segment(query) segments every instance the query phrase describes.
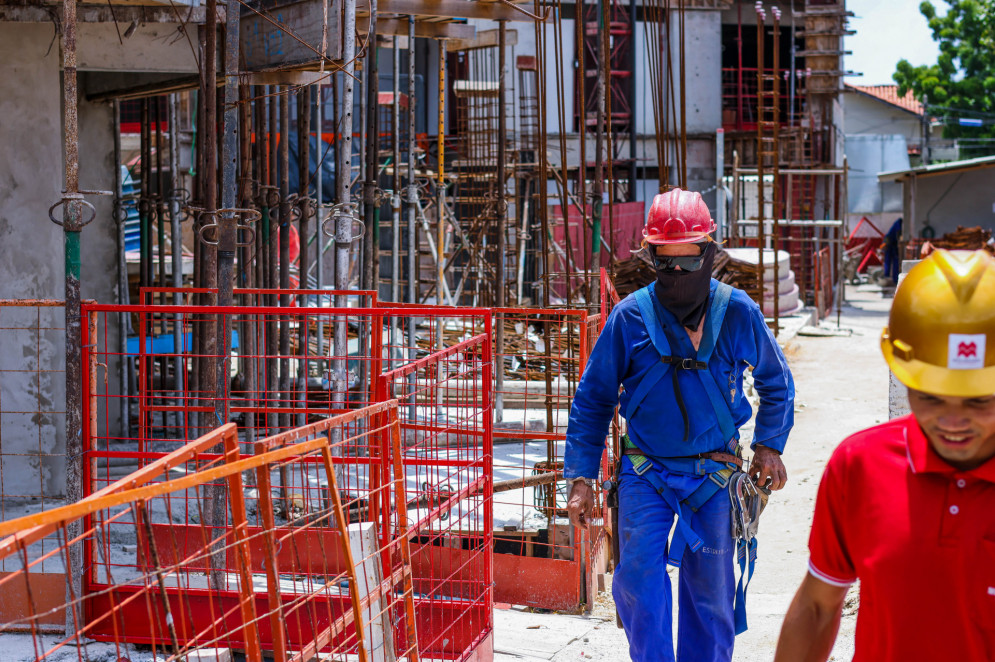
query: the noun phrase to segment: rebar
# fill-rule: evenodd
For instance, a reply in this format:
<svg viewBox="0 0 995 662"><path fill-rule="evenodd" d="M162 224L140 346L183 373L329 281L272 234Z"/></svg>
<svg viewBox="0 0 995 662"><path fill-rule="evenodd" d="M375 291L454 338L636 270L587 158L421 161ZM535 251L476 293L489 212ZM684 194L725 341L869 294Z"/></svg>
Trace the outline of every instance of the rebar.
<svg viewBox="0 0 995 662"><path fill-rule="evenodd" d="M336 141L339 146L337 172L337 214L335 220L335 288L340 291L349 289L349 251L352 240L353 215L349 213L351 200L352 143L356 36L356 0L343 0L343 26L342 37L344 66L343 71L343 93L341 99L340 125L336 126ZM342 408L347 388L347 322L343 319L335 319L333 350L334 355L332 387L334 407ZM345 307L347 303L346 295L340 294L336 296L336 307Z"/></svg>
<svg viewBox="0 0 995 662"><path fill-rule="evenodd" d="M180 224L180 203L185 197L180 190L178 144L178 114L176 94L170 94L168 100L169 158L170 180L169 210L172 252L172 287L179 289L183 286L182 247L182 236ZM173 326L175 390L180 401L182 411L177 412L178 421L185 432L187 426L185 401L186 393L185 389L186 383L183 334L181 317L177 312L173 317ZM182 294L178 291L173 294L173 305L182 305Z"/></svg>
<svg viewBox="0 0 995 662"><path fill-rule="evenodd" d="M369 0L370 39L367 45L366 65L365 144L365 181L363 189L364 219L365 230L363 242L363 275L360 289L369 290L377 288L376 267L379 257L379 213L378 194L379 138L378 131L379 51L376 34L377 16L377 0Z"/></svg>
<svg viewBox="0 0 995 662"><path fill-rule="evenodd" d="M309 223L312 207L312 200L309 196L310 176L310 120L311 116L310 87L305 85L298 92L297 102L298 112L298 177L299 241L298 275L299 289L303 291L309 289L308 277L309 269L308 251L309 247ZM303 412L306 407L307 395L307 378L309 373L307 359L307 325L298 323L298 355L296 387L296 402L301 411L297 415L295 425L300 427L306 423L306 416ZM302 307L307 305L306 296L300 296L298 304Z"/></svg>
<svg viewBox="0 0 995 662"><path fill-rule="evenodd" d="M416 160L415 142L416 116L415 112L416 100L415 73L415 16L408 16L408 23L408 148L406 209L407 217L407 301L412 304L417 302L418 278L416 220L416 210L419 204L418 186L415 180ZM413 320L409 320L407 327L408 355L409 361L415 357L416 341L415 326Z"/></svg>

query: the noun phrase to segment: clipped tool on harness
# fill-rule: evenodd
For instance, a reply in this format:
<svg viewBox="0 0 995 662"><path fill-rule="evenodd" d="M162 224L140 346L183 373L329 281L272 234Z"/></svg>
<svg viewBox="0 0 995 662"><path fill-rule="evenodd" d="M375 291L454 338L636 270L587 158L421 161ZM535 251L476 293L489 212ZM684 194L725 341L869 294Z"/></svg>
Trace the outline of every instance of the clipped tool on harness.
<svg viewBox="0 0 995 662"><path fill-rule="evenodd" d="M771 490L765 486L758 486L752 478L746 473L740 471L733 474L730 478L728 487L733 510L732 527L732 535L735 540L748 542L756 537L760 515L766 506Z"/></svg>
<svg viewBox="0 0 995 662"><path fill-rule="evenodd" d="M728 488L732 513L731 535L736 545L736 557L740 570L740 577L737 585L734 609L735 626L737 635L747 630L745 601L747 589L755 569L757 554L757 534L760 515L766 506L771 490L765 485L760 487L747 472L737 471L729 477Z"/></svg>

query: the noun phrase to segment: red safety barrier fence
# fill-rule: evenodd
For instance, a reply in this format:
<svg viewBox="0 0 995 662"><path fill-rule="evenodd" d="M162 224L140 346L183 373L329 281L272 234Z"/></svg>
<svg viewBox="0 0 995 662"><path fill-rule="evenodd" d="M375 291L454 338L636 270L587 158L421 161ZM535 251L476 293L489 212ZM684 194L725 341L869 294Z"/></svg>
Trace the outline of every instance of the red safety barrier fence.
<svg viewBox="0 0 995 662"><path fill-rule="evenodd" d="M576 310L474 309L380 304L376 309L280 308L231 308L223 312L238 334L231 371L232 385L228 398L231 417L243 425L245 442L385 397L375 391L378 374L394 371L488 333L495 366L486 397L493 400L494 478L501 487L493 506L498 515L491 533L500 572L495 573L495 601L571 611L592 600L593 555L600 531L573 531L565 514L567 484L562 480L562 457L570 405L599 325L599 316ZM104 473L109 463L137 463L142 453L171 448L214 420L216 404L211 391L195 389L190 382L179 399L172 383L178 356L191 380L198 359L220 360L217 354L205 356L184 345L181 355L154 344L164 335L156 326L142 324L142 316L178 317L180 329L217 323L218 308L150 306L134 309L138 328L152 328L143 341L133 341L137 373L144 376L131 399L138 414L127 431L115 429L113 395L94 384L93 408L99 412L87 437ZM92 363L106 361L105 329L119 307L96 307ZM287 318L287 335L293 342L285 352L272 352L269 332ZM331 338L336 328L348 328L348 354L335 352ZM347 393L336 382L336 366L349 365ZM299 369L309 374L306 399L296 377ZM265 378L272 369L282 375L286 365L289 376L286 382ZM242 344L243 337L256 333L256 351ZM164 363L166 379L161 386L147 374L156 375ZM399 391L403 423L408 424L409 409ZM450 379L444 397L451 399L456 392ZM429 490L446 489L428 476ZM461 385L460 397L470 396L468 383ZM323 337L325 353L318 355L318 337ZM255 389L245 374L255 372ZM420 482L410 487L415 493L422 489ZM316 333L320 323L326 335Z"/></svg>
<svg viewBox="0 0 995 662"><path fill-rule="evenodd" d="M147 320L154 315L166 320L186 336L200 323L206 335L219 318L244 334L255 333L258 341L254 353L237 337L230 362L231 386L225 403L232 419L242 423L240 440L250 452L263 436L286 434L295 424L313 421L374 402L389 400L380 385L383 372L393 364L408 366L404 383L424 386L425 380L444 379L461 384L444 398L466 401L451 408L466 415L436 419L431 430L420 424L417 435L461 440L469 434L474 444L462 444L477 457L475 466L462 457L453 465L435 467L432 459L403 455L412 495L405 503L438 500L439 494L427 494L422 483L439 484L427 471L444 471L450 484L469 484L468 471L479 481L488 446L483 443L484 418L490 416L490 388L483 388L484 352L489 322L488 312L471 309L393 308L225 308L157 305L132 307L98 306L89 307L84 374L89 385L84 436L92 472L88 478L91 490L181 444L201 427L214 422L219 403L210 390L200 391L190 386L190 376L198 360L216 366L223 356L198 354L187 342L171 344L174 327L165 328L166 346L156 344L163 336L161 329ZM483 599L475 595L469 609L463 604L465 588L452 588L463 580L452 578L421 555L416 615L427 653L442 659L470 659L490 638L490 593ZM397 539L396 508L370 497L382 488L388 456L361 449L346 456L382 459L360 461L338 477L350 517L376 522L374 529L381 546ZM116 353L108 342L122 307L137 318L138 336L126 358L136 363L136 388L131 409L139 414L123 427L116 418L118 395L90 378L86 371ZM466 524L450 512L445 526L411 539L422 546L433 538L462 541L484 560L461 573L488 588L490 546L483 543L485 532L468 527L453 534L442 530ZM274 473L270 482L278 494L273 503L278 512L310 507L306 481L287 469ZM437 331L459 327L485 330L474 346L433 353ZM403 333L415 332L415 350L403 343L401 356L382 340L396 322ZM290 346L271 354L266 333L286 320ZM276 389L250 388L246 372L266 373L275 368L278 376ZM463 377L449 377L456 365L453 350L460 354L463 368L476 376L470 383ZM482 522L483 491L475 496L473 522ZM335 372L348 366L348 388L340 388ZM326 330L324 354L317 354L317 337L322 324ZM179 395L170 382L179 373L188 386ZM347 330L348 344L336 345L334 333ZM297 376L302 371L309 375L306 397ZM340 432L332 430L331 440L335 448ZM388 576L387 566L381 564L380 575ZM412 431L405 418L405 436ZM157 380L166 374L165 385Z"/></svg>
<svg viewBox="0 0 995 662"><path fill-rule="evenodd" d="M588 312L579 310L495 309L495 348L495 482L502 488L495 494L495 567L499 567L496 600L548 609L573 610L591 601L587 593L590 546L589 532L570 526L566 510L567 486L562 473L567 423L573 397L589 356Z"/></svg>
<svg viewBox="0 0 995 662"><path fill-rule="evenodd" d="M573 397L601 325L601 315L581 310L558 309L488 308L493 320L494 384L494 529L495 601L547 609L574 610L593 603L597 577L606 562L595 558L600 551L601 519L588 532L570 527L566 511L567 485L562 476L566 428ZM466 318L423 326L426 331L417 336L416 351L427 352L441 346L451 347L483 331L480 321ZM409 351L407 344L393 354L403 356ZM412 319L400 320L401 332ZM392 306L403 313L413 308Z"/></svg>
<svg viewBox="0 0 995 662"><path fill-rule="evenodd" d="M399 402L400 427L409 509L417 626L421 645L438 655L455 659L489 659L493 651L493 562L492 370L489 317L478 318L484 332L385 373L378 381L380 399L396 398Z"/></svg>
<svg viewBox="0 0 995 662"><path fill-rule="evenodd" d="M221 647L244 649L247 660L260 661L265 650L276 660L384 660L424 658L415 630L413 586L397 403L392 401L320 421L258 442L256 456L240 457L236 427L229 424L188 444L81 502L0 525L0 559L21 563L19 570L0 576L0 595L21 601L22 613L0 625L0 633L28 630L31 641L4 640L29 647L27 659L48 659L71 644L82 661L94 653L136 654L133 644L150 645L155 659L182 660L191 652ZM69 545L84 544L86 561L83 594L49 604L40 604L36 569L43 563L67 564ZM40 629L47 622L64 620L68 609L72 626L65 637L42 637ZM281 472L291 475L294 493L285 495L270 488L269 478ZM389 515L383 525L391 530L381 537L371 504ZM37 542L54 534L61 544L52 551L38 549ZM76 540L67 539L68 524L83 520L83 534ZM245 489L242 472L253 473L256 489ZM344 476L351 487L340 490L336 477ZM90 640L111 642L98 652Z"/></svg>
<svg viewBox="0 0 995 662"><path fill-rule="evenodd" d="M64 506L67 492L65 379L65 311L63 301L39 299L0 299L0 417L0 521L14 519ZM39 565L35 574L38 593L63 596L65 592L65 573L60 563L47 562ZM0 590L0 623L21 612L24 602L12 594L6 595ZM36 542L36 550L42 556L58 548L59 541L50 536ZM0 560L0 578L20 567L15 558ZM64 619L56 618L54 624L41 624L41 628L63 627Z"/></svg>
<svg viewBox="0 0 995 662"><path fill-rule="evenodd" d="M85 334L84 378L89 395L84 403L88 449L106 454L99 465L111 475L125 473L137 465L138 455L123 455L173 448L224 422L225 412L245 430L243 441L247 442L372 402L375 378L386 368L431 352L435 340L424 350L416 342L415 349L385 344L384 335L401 314L386 308L306 308L174 306L91 306L86 307L89 320ZM483 316L472 309L438 311L426 306L403 311L404 322L415 330L418 340L451 321ZM134 366L135 381L123 393L116 383L102 385L97 377L98 365L121 360ZM219 322L232 328L232 356L226 357L212 344ZM136 334L129 338L124 351L115 343L120 316L133 317ZM215 394L220 363L229 376L226 393ZM396 349L405 351L385 367L384 358ZM197 338L210 338L212 346L193 342Z"/></svg>

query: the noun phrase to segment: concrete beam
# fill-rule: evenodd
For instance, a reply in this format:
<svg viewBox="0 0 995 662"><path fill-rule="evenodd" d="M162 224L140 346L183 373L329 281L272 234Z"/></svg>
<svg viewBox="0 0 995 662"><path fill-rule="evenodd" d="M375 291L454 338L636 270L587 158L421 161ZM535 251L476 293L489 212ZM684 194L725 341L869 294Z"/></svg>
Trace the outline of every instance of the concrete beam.
<svg viewBox="0 0 995 662"><path fill-rule="evenodd" d="M524 21L534 20L523 12L503 3L496 1L438 0L378 0L378 16L392 14L454 18ZM369 14L359 8L357 8L357 14ZM529 6L525 5L522 9L527 11Z"/></svg>
<svg viewBox="0 0 995 662"><path fill-rule="evenodd" d="M106 5L79 5L77 9L77 22L82 23L117 23L122 26L122 32L132 21L140 24L155 23L170 23L179 24L183 21L196 24L203 23L206 19L206 8L202 6L190 8L181 5L174 8L157 4L153 6L116 5L113 9ZM0 22L50 23L55 17L61 24L62 16L62 5L12 5L0 4ZM225 14L224 8L218 6L218 20L223 22Z"/></svg>

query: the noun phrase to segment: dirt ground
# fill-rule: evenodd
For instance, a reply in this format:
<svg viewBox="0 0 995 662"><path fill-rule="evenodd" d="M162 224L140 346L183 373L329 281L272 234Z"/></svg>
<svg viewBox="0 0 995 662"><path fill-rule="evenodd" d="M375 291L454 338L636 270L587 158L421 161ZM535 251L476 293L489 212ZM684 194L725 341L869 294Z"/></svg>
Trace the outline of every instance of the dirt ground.
<svg viewBox="0 0 995 662"><path fill-rule="evenodd" d="M864 286L848 292L849 304L842 309L841 328L852 330L852 335L821 337L798 335L784 346L796 381L796 422L783 458L790 478L787 487L773 496L760 525L758 564L748 595L749 630L737 639L734 662L771 661L785 612L807 568L807 543L816 493L824 466L834 448L849 434L888 418L888 372L878 344L891 302L878 288ZM623 631L616 628L611 594L602 594L591 616L534 614L515 608L496 612L496 660L500 662L546 660L628 660L627 645ZM850 590L840 631L831 659L838 661L852 659L858 592ZM823 328L835 328L835 316L832 325L824 323Z"/></svg>

